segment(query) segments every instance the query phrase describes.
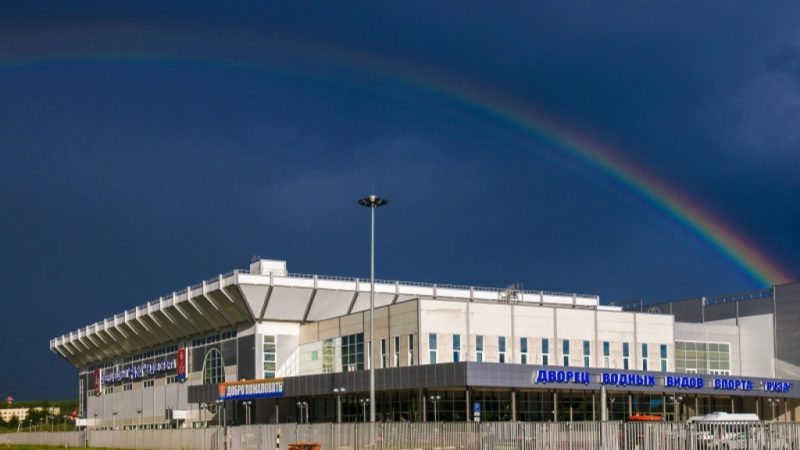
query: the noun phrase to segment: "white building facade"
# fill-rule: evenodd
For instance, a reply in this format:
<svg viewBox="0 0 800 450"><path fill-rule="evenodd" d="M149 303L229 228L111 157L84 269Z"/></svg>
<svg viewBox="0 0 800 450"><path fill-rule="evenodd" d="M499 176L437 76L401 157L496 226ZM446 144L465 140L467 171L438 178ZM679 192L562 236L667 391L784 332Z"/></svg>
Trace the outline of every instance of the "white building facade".
<svg viewBox="0 0 800 450"><path fill-rule="evenodd" d="M379 386L377 408L381 420L598 420L604 408L617 420L635 414L658 414L672 420L715 410L766 412L766 400L784 402L774 415L792 419L800 392L785 373L776 371L774 314L759 314L705 321L675 322L678 316L658 310L636 311L601 305L598 296L415 283L378 281L375 286L375 348L371 349ZM248 269L221 275L52 340L51 349L78 367L82 425L105 428L200 426L209 423L363 420L370 336L368 280L289 274L283 261L255 260ZM607 404L601 404L600 390L608 391Z"/></svg>

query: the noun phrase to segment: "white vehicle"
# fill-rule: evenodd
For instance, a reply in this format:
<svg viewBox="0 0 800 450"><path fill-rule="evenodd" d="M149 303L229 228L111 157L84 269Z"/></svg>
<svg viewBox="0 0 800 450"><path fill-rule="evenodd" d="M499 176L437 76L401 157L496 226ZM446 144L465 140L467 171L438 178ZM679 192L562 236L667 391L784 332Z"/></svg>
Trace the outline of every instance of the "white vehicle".
<svg viewBox="0 0 800 450"><path fill-rule="evenodd" d="M696 416L689 419L697 419L694 421L698 423L713 422L718 422L722 421L729 422L759 422L760 420L757 414L751 413L736 413L715 412L702 416Z"/></svg>
<svg viewBox="0 0 800 450"><path fill-rule="evenodd" d="M761 445L753 445L764 440L757 427L760 423L758 415L750 413L735 413L716 412L701 416L692 417L689 422L693 425L697 445L699 450L714 449L732 450L737 449L761 448Z"/></svg>

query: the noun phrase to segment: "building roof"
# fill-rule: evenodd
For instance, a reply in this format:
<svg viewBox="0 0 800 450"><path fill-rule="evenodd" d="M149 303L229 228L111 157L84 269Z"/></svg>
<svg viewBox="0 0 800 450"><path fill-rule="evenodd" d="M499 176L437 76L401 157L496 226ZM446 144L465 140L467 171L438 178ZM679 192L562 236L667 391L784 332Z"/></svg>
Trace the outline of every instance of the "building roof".
<svg viewBox="0 0 800 450"><path fill-rule="evenodd" d="M319 321L369 309L370 282L364 279L287 273L285 261L255 260L248 270L235 270L198 283L51 340L50 349L78 367L85 367L199 336L236 327L261 320L302 322ZM375 280L375 307L383 306L422 297L438 299L460 299L466 301L511 302L555 307L620 309L600 306L598 296L584 294L518 290L410 282Z"/></svg>

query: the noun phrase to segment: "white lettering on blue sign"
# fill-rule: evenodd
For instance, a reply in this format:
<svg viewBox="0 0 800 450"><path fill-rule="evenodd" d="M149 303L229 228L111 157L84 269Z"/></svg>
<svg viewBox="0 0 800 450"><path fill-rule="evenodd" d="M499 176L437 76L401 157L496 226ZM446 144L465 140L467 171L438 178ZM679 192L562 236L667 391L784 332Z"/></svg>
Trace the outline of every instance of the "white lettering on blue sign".
<svg viewBox="0 0 800 450"><path fill-rule="evenodd" d="M103 374L102 379L103 383L113 383L130 380L137 380L149 376L169 371L173 371L177 369L177 362L174 358L168 360L160 361L153 363L146 363L134 365L122 370L110 371Z"/></svg>
<svg viewBox="0 0 800 450"><path fill-rule="evenodd" d="M278 381L268 381L253 383L241 384L225 385L223 395L219 398L229 400L236 400L252 398L262 398L279 397L283 395L283 380Z"/></svg>
<svg viewBox="0 0 800 450"><path fill-rule="evenodd" d="M688 389L702 389L704 386L704 382L703 378L699 377L679 376L666 376L664 386L669 388Z"/></svg>
<svg viewBox="0 0 800 450"><path fill-rule="evenodd" d="M771 381L762 381L761 383L764 390L768 392L785 393L790 392L793 383L789 382Z"/></svg>
<svg viewBox="0 0 800 450"><path fill-rule="evenodd" d="M633 374L621 373L623 374L613 373L602 373L601 378L601 384L605 385L628 386L655 386L655 376L649 375Z"/></svg>
<svg viewBox="0 0 800 450"><path fill-rule="evenodd" d="M713 388L716 390L739 391L753 391L753 385L752 381L748 380L732 379L713 379Z"/></svg>
<svg viewBox="0 0 800 450"><path fill-rule="evenodd" d="M588 372L580 371L550 370L538 370L536 378L536 383L546 384L551 383L559 383L590 384L590 375Z"/></svg>

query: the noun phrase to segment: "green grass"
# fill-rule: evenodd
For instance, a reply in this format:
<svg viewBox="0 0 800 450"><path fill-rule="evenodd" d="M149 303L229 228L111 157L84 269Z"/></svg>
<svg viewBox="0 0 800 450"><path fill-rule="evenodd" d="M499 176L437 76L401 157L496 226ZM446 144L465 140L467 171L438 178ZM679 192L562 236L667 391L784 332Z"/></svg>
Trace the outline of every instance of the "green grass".
<svg viewBox="0 0 800 450"><path fill-rule="evenodd" d="M33 445L22 445L14 444L9 446L5 444L0 444L0 449L40 450L52 450L63 449L66 447L60 446L55 446ZM81 447L81 449L90 450L112 450L112 449L100 448L87 448ZM123 449L113 449L114 450L125 450Z"/></svg>

